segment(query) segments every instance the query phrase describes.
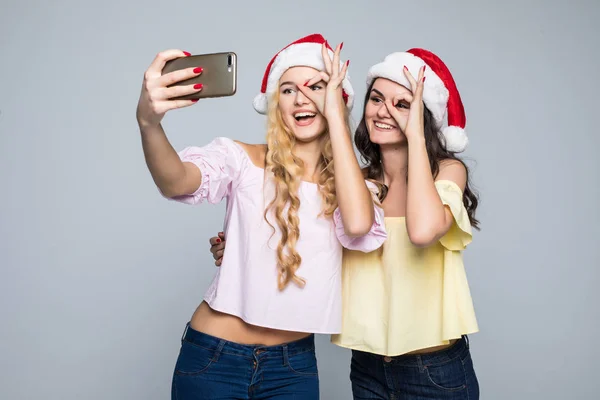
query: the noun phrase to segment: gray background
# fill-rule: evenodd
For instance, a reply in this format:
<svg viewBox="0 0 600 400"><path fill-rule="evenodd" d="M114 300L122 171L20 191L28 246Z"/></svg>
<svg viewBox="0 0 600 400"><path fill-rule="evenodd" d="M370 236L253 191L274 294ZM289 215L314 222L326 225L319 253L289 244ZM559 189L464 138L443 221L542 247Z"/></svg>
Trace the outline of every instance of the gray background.
<svg viewBox="0 0 600 400"><path fill-rule="evenodd" d="M598 53L600 3L589 1L504 1L488 6L475 1L376 1L356 3L221 0L221 4L203 1L2 1L0 11L0 269L0 399L167 399L170 394L170 382L183 328L215 272L207 239L221 229L224 205L192 207L165 201L156 190L143 160L135 113L143 72L159 50L175 47L193 52L236 51L239 57L239 91L235 97L207 101L167 115L164 125L175 147L206 143L218 134L250 142L262 142L265 122L250 106L268 61L284 44L309 33L323 32L332 44L345 41L344 54L351 59L350 73L358 95L353 117L359 118L367 68L391 52L418 46L438 52L454 73L466 107L471 144L465 155L472 161L474 180L483 197L479 213L483 228L464 256L481 331L470 338L483 399L596 399L599 386L595 372L598 356L599 211L598 104L600 60ZM323 399L350 399L349 351L333 346L325 335L317 340Z"/></svg>

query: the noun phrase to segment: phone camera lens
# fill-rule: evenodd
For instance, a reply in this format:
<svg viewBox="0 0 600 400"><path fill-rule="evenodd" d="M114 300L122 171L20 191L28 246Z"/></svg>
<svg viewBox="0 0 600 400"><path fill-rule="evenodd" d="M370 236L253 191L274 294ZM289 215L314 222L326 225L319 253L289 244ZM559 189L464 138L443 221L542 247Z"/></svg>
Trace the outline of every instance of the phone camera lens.
<svg viewBox="0 0 600 400"><path fill-rule="evenodd" d="M232 64L232 55L228 55L228 66L229 68Z"/></svg>

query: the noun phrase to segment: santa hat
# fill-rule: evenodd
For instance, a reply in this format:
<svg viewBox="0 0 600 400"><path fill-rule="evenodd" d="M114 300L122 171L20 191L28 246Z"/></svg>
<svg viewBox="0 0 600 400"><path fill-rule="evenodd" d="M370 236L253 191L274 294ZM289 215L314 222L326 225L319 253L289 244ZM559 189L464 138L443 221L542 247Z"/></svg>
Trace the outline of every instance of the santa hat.
<svg viewBox="0 0 600 400"><path fill-rule="evenodd" d="M423 49L414 48L404 52L392 53L385 57L384 61L371 67L367 76L367 87L377 78L386 78L413 90L403 71L405 65L416 81L421 66L426 65L423 93L423 100L426 106L432 113L436 124L436 128L440 131L447 150L454 152L463 152L468 144L468 138L465 131L466 117L460 95L450 71L440 58L431 52ZM447 126L443 127L445 117L447 117Z"/></svg>
<svg viewBox="0 0 600 400"><path fill-rule="evenodd" d="M268 107L268 100L278 86L279 80L286 70L292 67L301 66L311 67L321 71L326 71L321 49L324 42L332 59L334 52L321 34L312 34L296 41L286 46L275 55L269 63L266 69L262 82L261 91L254 99L253 104L256 111L262 114L266 114ZM349 80L349 76L347 72L342 84L342 94L345 102L349 110L353 108L354 92ZM340 59L340 70L343 65Z"/></svg>

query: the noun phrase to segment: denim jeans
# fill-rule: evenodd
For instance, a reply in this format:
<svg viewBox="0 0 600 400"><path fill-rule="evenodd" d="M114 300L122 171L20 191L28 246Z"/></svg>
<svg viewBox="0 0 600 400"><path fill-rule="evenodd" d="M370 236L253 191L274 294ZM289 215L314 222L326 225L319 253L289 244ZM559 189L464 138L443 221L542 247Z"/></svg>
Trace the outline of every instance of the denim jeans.
<svg viewBox="0 0 600 400"><path fill-rule="evenodd" d="M405 355L394 357L387 357L354 350L352 354L350 380L351 378L353 395L355 400L377 399L396 400L420 400L424 399L455 400L479 400L479 386L470 353L467 336L463 338L448 348L431 353L416 355Z"/></svg>
<svg viewBox="0 0 600 400"><path fill-rule="evenodd" d="M314 334L297 341L274 346L245 345L231 342L196 331L188 325L182 339L181 349L176 363L172 383L172 400L198 400L202 399L221 400L245 399L304 400L319 400L319 382L314 340Z"/></svg>

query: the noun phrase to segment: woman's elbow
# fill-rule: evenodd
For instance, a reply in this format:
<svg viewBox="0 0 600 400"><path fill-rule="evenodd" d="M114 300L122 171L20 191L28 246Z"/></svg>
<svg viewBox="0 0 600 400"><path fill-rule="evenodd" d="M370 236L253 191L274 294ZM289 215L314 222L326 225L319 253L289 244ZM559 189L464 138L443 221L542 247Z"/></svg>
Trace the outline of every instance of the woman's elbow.
<svg viewBox="0 0 600 400"><path fill-rule="evenodd" d="M437 230L433 229L408 229L408 236L410 241L415 247L422 248L428 247L436 243L439 239Z"/></svg>
<svg viewBox="0 0 600 400"><path fill-rule="evenodd" d="M191 174L184 170L176 176L171 177L160 182L156 182L159 189L164 196L168 198L173 198L192 194L202 183L202 178L199 173Z"/></svg>
<svg viewBox="0 0 600 400"><path fill-rule="evenodd" d="M361 218L354 221L350 221L348 224L344 224L344 230L346 235L350 237L360 237L365 235L369 233L373 225L373 218Z"/></svg>
<svg viewBox="0 0 600 400"><path fill-rule="evenodd" d="M174 189L174 188L167 186L163 186L157 185L157 187L159 191L162 196L168 199L172 199L178 196L179 195Z"/></svg>

